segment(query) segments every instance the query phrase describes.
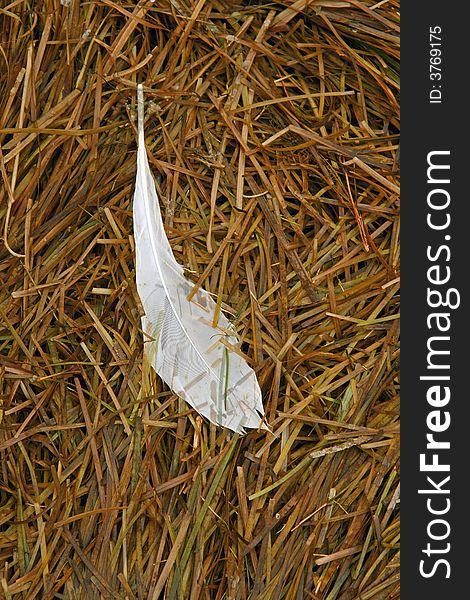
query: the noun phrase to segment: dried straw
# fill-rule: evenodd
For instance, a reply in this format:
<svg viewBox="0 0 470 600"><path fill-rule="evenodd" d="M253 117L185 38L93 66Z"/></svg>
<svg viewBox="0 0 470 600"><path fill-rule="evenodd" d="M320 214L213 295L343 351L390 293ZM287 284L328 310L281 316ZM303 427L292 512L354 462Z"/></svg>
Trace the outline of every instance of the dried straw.
<svg viewBox="0 0 470 600"><path fill-rule="evenodd" d="M0 9L0 213L2 241L0 256L0 589L1 598L43 598L337 600L398 598L398 341L399 235L398 204L398 29L398 0L290 0L257 4L224 0L163 0L153 1L6 0ZM147 101L146 143L162 202L167 231L177 259L190 270L195 284L213 292L219 307L231 311L246 353L258 373L273 434L253 432L241 438L209 425L161 383L143 358L139 300L135 288L131 209L136 153L136 83L144 82Z"/></svg>

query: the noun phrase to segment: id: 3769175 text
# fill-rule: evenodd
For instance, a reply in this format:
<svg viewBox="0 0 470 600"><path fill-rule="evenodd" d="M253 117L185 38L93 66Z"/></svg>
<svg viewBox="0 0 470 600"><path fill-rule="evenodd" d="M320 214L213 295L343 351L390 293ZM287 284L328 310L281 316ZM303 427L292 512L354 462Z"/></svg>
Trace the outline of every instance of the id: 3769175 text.
<svg viewBox="0 0 470 600"><path fill-rule="evenodd" d="M429 27L429 77L431 84L431 88L429 92L429 104L441 104L442 100L442 40L441 36L442 32L442 28L438 25Z"/></svg>

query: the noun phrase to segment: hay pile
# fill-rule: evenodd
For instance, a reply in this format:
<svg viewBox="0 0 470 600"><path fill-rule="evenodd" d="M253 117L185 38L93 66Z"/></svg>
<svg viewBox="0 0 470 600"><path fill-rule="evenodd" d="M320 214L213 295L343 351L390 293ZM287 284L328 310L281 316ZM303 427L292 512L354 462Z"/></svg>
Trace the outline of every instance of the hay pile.
<svg viewBox="0 0 470 600"><path fill-rule="evenodd" d="M398 280L399 270L398 169L398 0L304 0L260 3L223 0L99 0L5 0L0 9L0 214L2 237L0 251L0 594L1 598L232 599L340 600L398 598ZM139 300L135 288L131 209L136 155L136 83L144 82L146 95L146 144L161 199L167 232L178 261L188 268L196 285L212 291L219 305L231 311L246 355L258 374L272 434L265 432L239 437L208 424L163 385L143 358Z"/></svg>

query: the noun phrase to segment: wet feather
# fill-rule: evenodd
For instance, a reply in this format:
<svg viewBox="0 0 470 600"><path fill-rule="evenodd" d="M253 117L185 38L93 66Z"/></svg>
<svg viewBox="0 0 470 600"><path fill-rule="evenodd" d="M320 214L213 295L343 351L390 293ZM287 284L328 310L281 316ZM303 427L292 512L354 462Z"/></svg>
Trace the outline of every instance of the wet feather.
<svg viewBox="0 0 470 600"><path fill-rule="evenodd" d="M267 428L263 423L263 408L261 391L255 374L242 356L233 349L239 344L234 327L223 313L219 314L217 327L213 326L216 304L205 290L199 289L189 301L188 297L193 289L193 285L184 275L183 267L176 261L164 228L154 181L149 167L144 138L143 89L138 85L138 139L137 172L133 208L137 288L145 313L142 319L145 351L153 368L169 387L202 415L217 424L241 433L250 428Z"/></svg>

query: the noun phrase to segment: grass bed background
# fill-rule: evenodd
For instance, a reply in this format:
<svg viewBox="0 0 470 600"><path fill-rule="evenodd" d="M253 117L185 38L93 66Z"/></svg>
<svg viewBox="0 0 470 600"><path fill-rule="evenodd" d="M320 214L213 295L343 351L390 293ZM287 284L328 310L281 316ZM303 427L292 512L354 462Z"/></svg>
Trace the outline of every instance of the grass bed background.
<svg viewBox="0 0 470 600"><path fill-rule="evenodd" d="M368 600L399 598L398 436L399 134L399 2L337 1L230 2L226 0L87 1L78 0L2 1L0 11L0 228L0 598L35 598ZM220 307L231 312L249 362L257 372L272 433L254 431L241 438L208 424L164 386L145 361L140 326L141 308L135 285L131 211L136 162L136 84L143 82L146 96L146 142L171 245L195 283L212 292Z"/></svg>

